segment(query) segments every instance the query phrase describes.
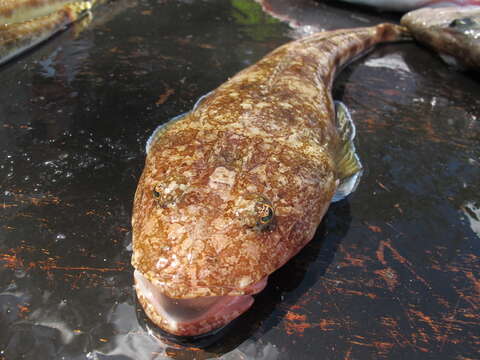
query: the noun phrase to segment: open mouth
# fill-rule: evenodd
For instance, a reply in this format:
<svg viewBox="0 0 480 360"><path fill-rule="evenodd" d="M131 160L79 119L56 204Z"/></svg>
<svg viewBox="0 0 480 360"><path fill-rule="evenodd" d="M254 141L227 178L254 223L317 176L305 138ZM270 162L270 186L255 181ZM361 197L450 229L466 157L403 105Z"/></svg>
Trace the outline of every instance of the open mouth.
<svg viewBox="0 0 480 360"><path fill-rule="evenodd" d="M158 326L162 329L172 334L180 336L194 336L204 334L224 326L243 313L250 308L254 301L252 295L262 291L265 287L267 283L267 277L245 289L249 295L229 296L219 296L203 297L187 299L179 299L167 297L158 288L142 275L139 271L135 270L134 274L137 296L148 317Z"/></svg>

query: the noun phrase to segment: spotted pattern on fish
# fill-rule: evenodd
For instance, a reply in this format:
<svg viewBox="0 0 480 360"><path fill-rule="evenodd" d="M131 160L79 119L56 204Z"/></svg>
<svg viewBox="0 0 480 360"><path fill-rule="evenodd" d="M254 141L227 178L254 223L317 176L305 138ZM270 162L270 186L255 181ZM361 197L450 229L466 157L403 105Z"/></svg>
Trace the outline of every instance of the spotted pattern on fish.
<svg viewBox="0 0 480 360"><path fill-rule="evenodd" d="M70 0L0 0L0 24L11 24L23 22L47 15L59 10L65 5L73 2Z"/></svg>
<svg viewBox="0 0 480 360"><path fill-rule="evenodd" d="M335 191L338 180L334 154L339 138L334 122L334 113L330 85L336 68L353 56L380 42L396 40L404 34L404 29L395 25L384 24L373 27L323 32L278 48L254 65L240 72L205 98L197 108L167 128L152 144L136 193L133 220L133 266L171 297L189 297L243 294L245 288L279 268L311 239ZM266 231L260 231L237 224L237 220L258 194L267 197L275 206L276 226ZM171 205L159 206L151 190L164 181L177 197ZM224 183L211 178L220 172L227 179Z"/></svg>
<svg viewBox="0 0 480 360"><path fill-rule="evenodd" d="M0 64L4 63L26 50L44 41L64 29L69 24L76 21L87 14L91 7L91 2L87 1L75 2L64 5L59 10L44 16L18 23L4 24L0 26ZM5 7L0 7L4 15L10 13L5 11Z"/></svg>
<svg viewBox="0 0 480 360"><path fill-rule="evenodd" d="M176 335L193 335L224 324L247 309L254 302L241 302L241 307L219 314L206 314L207 318L192 324L169 321L153 306L152 288L171 299L194 299L213 296L224 296L227 311L230 295L236 302L258 290L258 284L265 286L267 276L283 265L312 239L318 226L341 182L354 173L346 166L357 157L348 152L350 138L340 132L331 95L331 86L336 70L352 58L378 43L403 39L407 34L404 28L393 24L383 24L373 27L322 32L281 46L250 67L240 72L201 100L190 112L157 130L149 141L146 163L136 191L132 218L133 238L132 263L137 273L149 286L137 283L136 288L139 300L150 319L163 329Z"/></svg>

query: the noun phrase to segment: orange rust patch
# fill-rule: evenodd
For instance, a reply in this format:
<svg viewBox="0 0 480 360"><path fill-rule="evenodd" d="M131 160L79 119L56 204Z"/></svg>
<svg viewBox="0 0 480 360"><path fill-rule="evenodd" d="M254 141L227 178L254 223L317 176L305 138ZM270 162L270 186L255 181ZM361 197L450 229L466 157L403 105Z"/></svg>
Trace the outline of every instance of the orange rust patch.
<svg viewBox="0 0 480 360"><path fill-rule="evenodd" d="M16 254L0 254L0 261L1 261L5 262L4 266L8 268L13 269L23 268L24 266L23 262L22 260L17 258Z"/></svg>
<svg viewBox="0 0 480 360"><path fill-rule="evenodd" d="M285 329L288 335L297 334L295 335L303 336L304 330L315 326L307 322L306 323L307 318L306 315L303 315L288 311L285 316L284 323Z"/></svg>
<svg viewBox="0 0 480 360"><path fill-rule="evenodd" d="M19 205L17 204L10 204L4 203L0 205L0 207L4 209L12 207L16 207Z"/></svg>
<svg viewBox="0 0 480 360"><path fill-rule="evenodd" d="M377 351L380 355L384 355L388 354L390 350L394 347L394 343L375 341L377 342L373 342L373 344L377 350Z"/></svg>
<svg viewBox="0 0 480 360"><path fill-rule="evenodd" d="M48 257L47 259L34 262L30 262L26 266L23 260L16 254L23 250L37 251L48 256L49 254L48 250L44 249L33 249L19 248L17 249L10 249L8 253L0 254L0 261L4 263L4 267L17 270L20 269L28 270L37 267L44 271L60 270L69 271L79 271L83 272L87 271L94 272L117 272L124 271L126 268L123 263L117 262L118 267L96 267L80 266L76 267L62 266L57 264L57 258Z"/></svg>
<svg viewBox="0 0 480 360"><path fill-rule="evenodd" d="M476 278L472 271L465 271L465 275L468 279L472 281L474 290L477 294L477 296L480 296L480 279Z"/></svg>
<svg viewBox="0 0 480 360"><path fill-rule="evenodd" d="M217 48L213 45L205 43L201 43L200 45L199 43L199 47L206 49L213 49Z"/></svg>
<svg viewBox="0 0 480 360"><path fill-rule="evenodd" d="M88 271L109 272L118 272L123 271L126 269L124 267L110 268L85 267L77 267L59 266L54 264L50 264L46 263L48 264L40 265L41 269L46 271L53 270L77 271Z"/></svg>
<svg viewBox="0 0 480 360"><path fill-rule="evenodd" d="M398 276L394 270L390 267L383 269L374 271L374 273L380 276L386 283L390 291L393 291L398 284Z"/></svg>
<svg viewBox="0 0 480 360"><path fill-rule="evenodd" d="M384 184L379 181L376 181L379 186L380 187L384 190L386 191L390 191L390 189L384 185Z"/></svg>
<svg viewBox="0 0 480 360"><path fill-rule="evenodd" d="M372 299L376 299L377 297L377 295L372 293L358 291L356 290L347 289L343 289L340 291L347 295L366 296Z"/></svg>
<svg viewBox="0 0 480 360"><path fill-rule="evenodd" d="M285 316L286 319L292 321L304 321L306 320L306 316L305 315L301 315L293 312L288 311L286 315Z"/></svg>
<svg viewBox="0 0 480 360"><path fill-rule="evenodd" d="M346 264L342 264L342 266L349 266L364 267L365 265L365 259L357 258L352 257L349 253L346 253L344 260L345 260Z"/></svg>
<svg viewBox="0 0 480 360"><path fill-rule="evenodd" d="M19 308L20 316L24 318L30 311L30 308L28 306L22 305L18 304L20 305L17 305L18 310Z"/></svg>
<svg viewBox="0 0 480 360"><path fill-rule="evenodd" d="M334 320L325 319L323 319L319 321L319 326L322 331L329 331L334 330L336 323Z"/></svg>
<svg viewBox="0 0 480 360"><path fill-rule="evenodd" d="M430 284L422 277L417 274L414 270L412 264L397 251L391 244L391 240L382 240L379 244L376 254L378 259L383 265L387 266L387 263L385 259L385 248L389 248L390 252L394 259L406 267L418 281L422 282L428 289L432 289L431 288Z"/></svg>
<svg viewBox="0 0 480 360"><path fill-rule="evenodd" d="M371 225L367 224L368 228L373 232L378 233L382 232L381 228L379 226Z"/></svg>
<svg viewBox="0 0 480 360"><path fill-rule="evenodd" d="M440 326L434 321L433 321L431 317L418 310L410 310L410 313L417 317L417 319L425 323L432 329L435 334L440 334Z"/></svg>

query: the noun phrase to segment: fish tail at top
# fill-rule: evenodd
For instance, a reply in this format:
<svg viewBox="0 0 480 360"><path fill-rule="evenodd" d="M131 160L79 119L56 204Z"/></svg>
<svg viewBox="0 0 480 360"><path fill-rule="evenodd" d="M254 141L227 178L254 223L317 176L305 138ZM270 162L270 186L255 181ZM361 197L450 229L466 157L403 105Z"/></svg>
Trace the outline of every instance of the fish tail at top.
<svg viewBox="0 0 480 360"><path fill-rule="evenodd" d="M331 86L334 77L338 71L377 45L382 43L408 41L413 40L406 27L390 23L383 23L375 26L352 29L344 29L328 32L321 32L301 40L299 40L299 45L304 46L306 53L315 58L318 65L318 75L324 82L327 86Z"/></svg>
<svg viewBox="0 0 480 360"><path fill-rule="evenodd" d="M337 68L342 67L362 56L377 45L384 43L411 41L412 37L406 27L390 23L382 23L369 28L359 28L357 32L352 32L351 35L347 35L347 39L344 51L338 54L339 59L336 60Z"/></svg>
<svg viewBox="0 0 480 360"><path fill-rule="evenodd" d="M377 33L379 37L379 42L389 42L410 41L413 39L412 36L407 28L403 26L390 23L383 23L376 26L377 30Z"/></svg>

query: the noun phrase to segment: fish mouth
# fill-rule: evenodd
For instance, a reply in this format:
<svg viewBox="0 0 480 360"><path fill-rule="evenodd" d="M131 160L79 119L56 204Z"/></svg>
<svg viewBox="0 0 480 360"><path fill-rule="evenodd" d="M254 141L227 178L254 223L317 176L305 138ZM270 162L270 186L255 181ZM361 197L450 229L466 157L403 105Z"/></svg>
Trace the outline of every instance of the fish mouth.
<svg viewBox="0 0 480 360"><path fill-rule="evenodd" d="M213 296L188 299L181 299L171 298L165 295L150 281L137 270L135 270L134 275L136 292L140 303L150 320L161 329L171 334L179 336L196 336L208 333L226 325L249 309L254 302L253 295L263 290L266 286L268 277L266 277L260 281L249 286L244 290L250 295L226 296Z"/></svg>

